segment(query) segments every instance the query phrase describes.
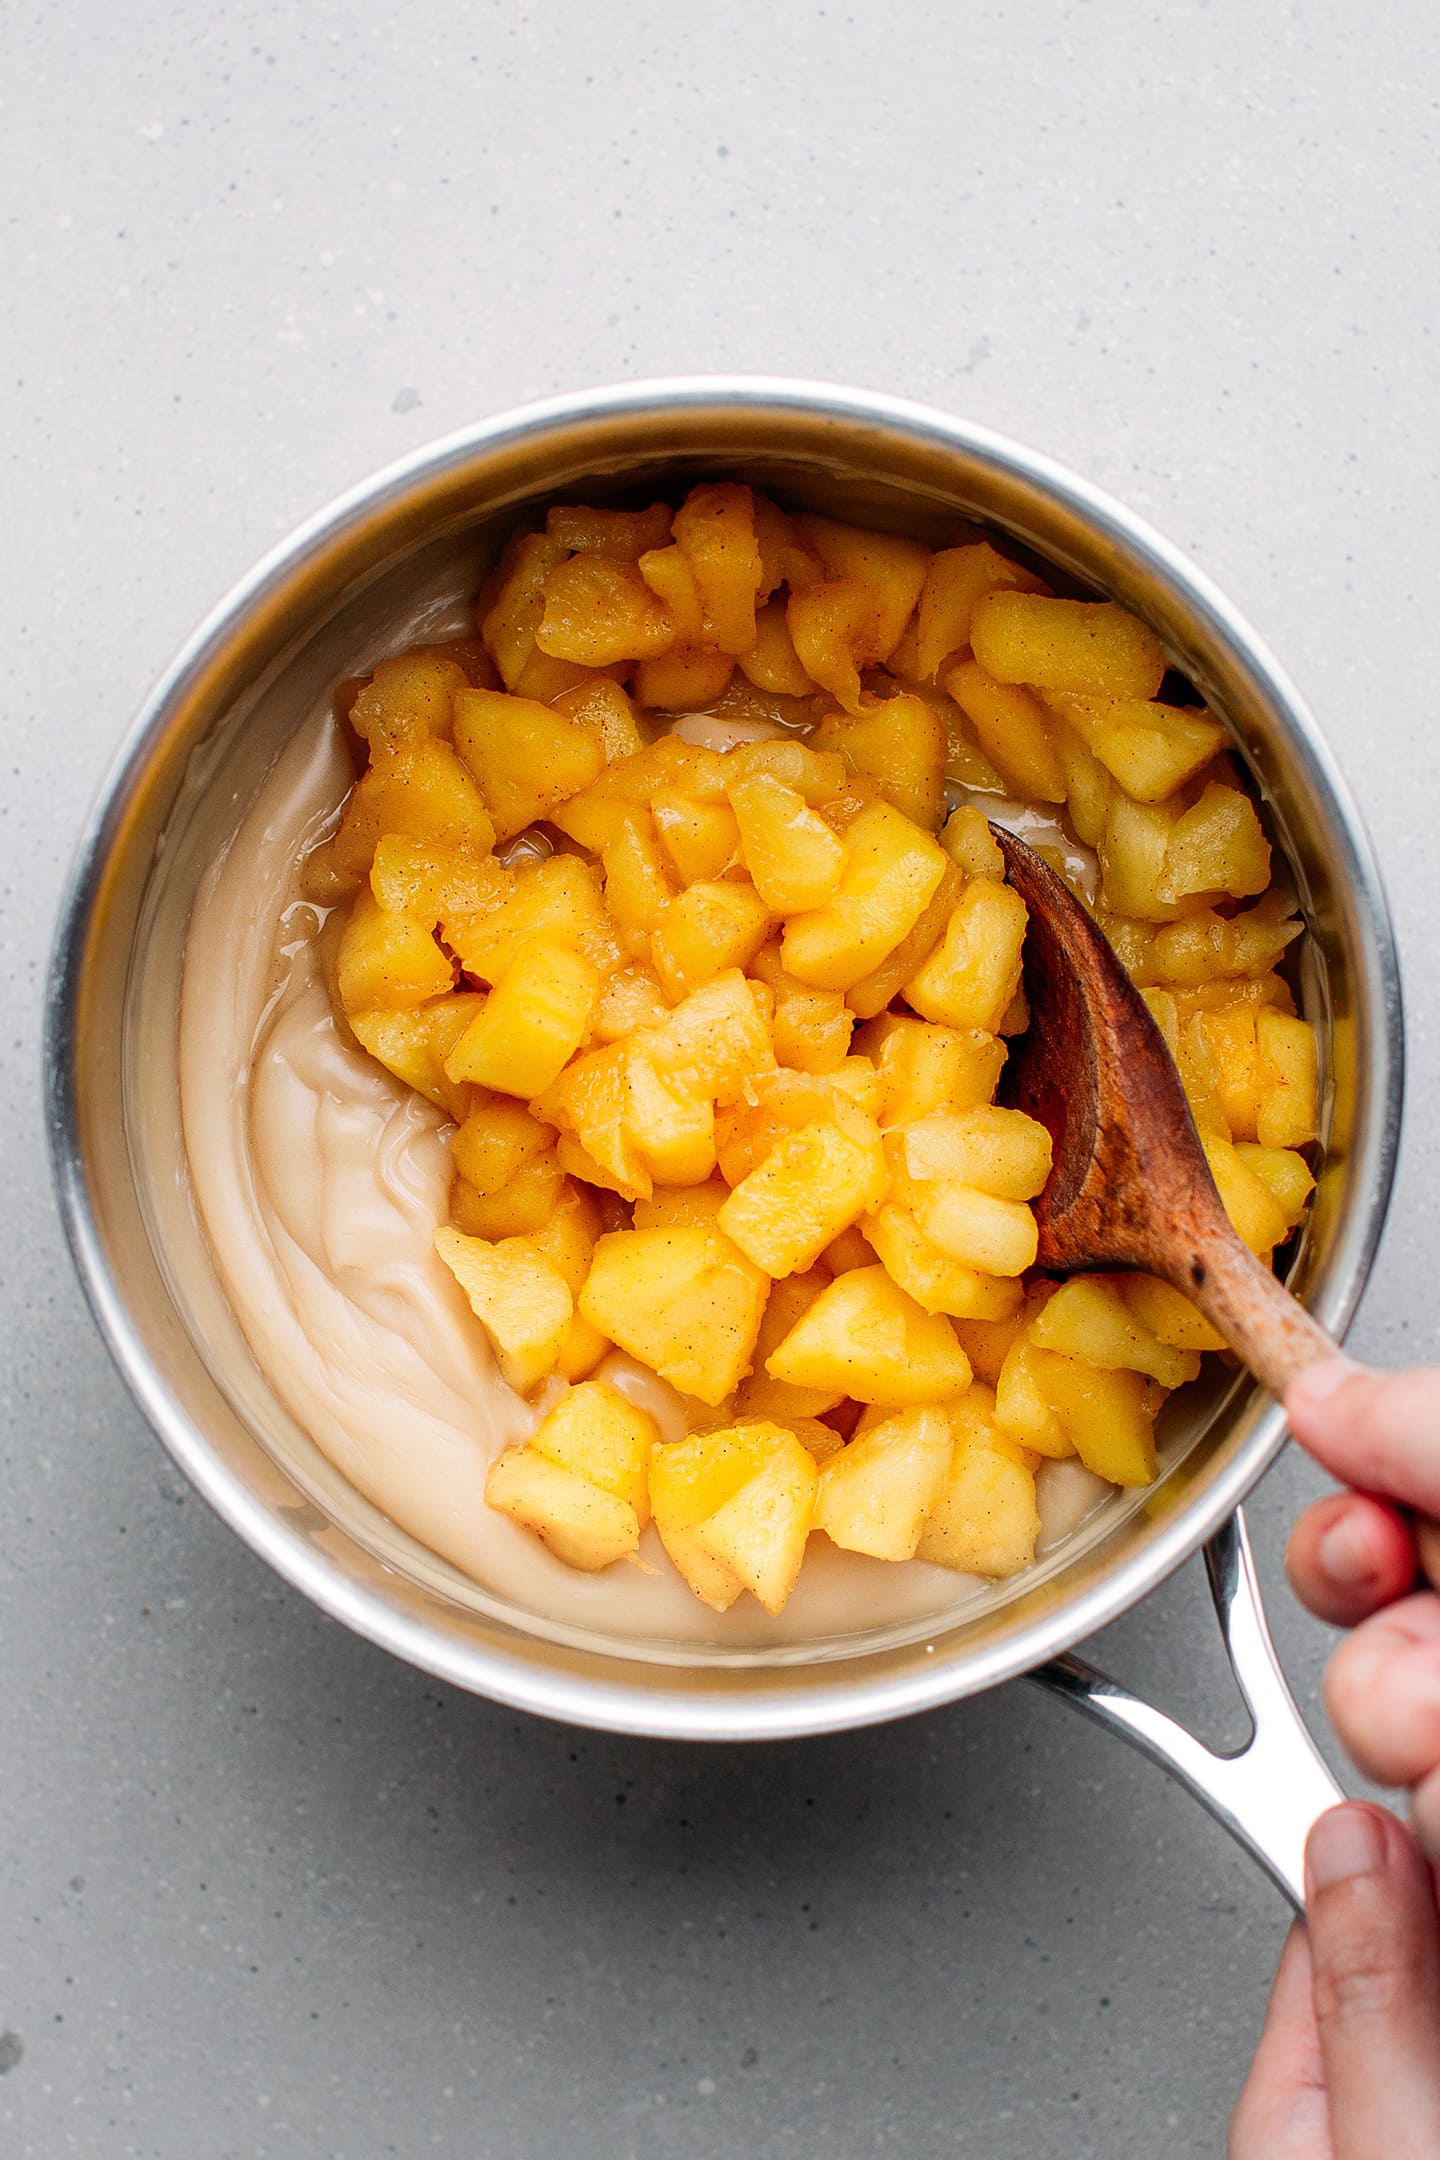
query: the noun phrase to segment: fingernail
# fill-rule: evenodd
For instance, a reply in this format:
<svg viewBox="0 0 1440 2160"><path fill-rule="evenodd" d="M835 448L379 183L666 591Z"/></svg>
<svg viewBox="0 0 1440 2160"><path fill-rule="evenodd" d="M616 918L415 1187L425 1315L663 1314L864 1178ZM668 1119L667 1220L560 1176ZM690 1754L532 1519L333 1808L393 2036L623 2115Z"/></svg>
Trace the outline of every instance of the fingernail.
<svg viewBox="0 0 1440 2160"><path fill-rule="evenodd" d="M1377 1579L1379 1571L1374 1561L1364 1526L1346 1511L1321 1535L1316 1547L1316 1555L1323 1571L1336 1584L1351 1588L1358 1588Z"/></svg>
<svg viewBox="0 0 1440 2160"><path fill-rule="evenodd" d="M1306 1874L1307 1896L1343 1880L1383 1871L1385 1857L1383 1830L1376 1816L1365 1806L1344 1805L1322 1815L1311 1829L1306 1848Z"/></svg>
<svg viewBox="0 0 1440 2160"><path fill-rule="evenodd" d="M1339 1389L1363 1371L1362 1367L1350 1359L1338 1356L1321 1360L1304 1367L1289 1384L1284 1398L1287 1409L1304 1411L1319 1406L1330 1399Z"/></svg>

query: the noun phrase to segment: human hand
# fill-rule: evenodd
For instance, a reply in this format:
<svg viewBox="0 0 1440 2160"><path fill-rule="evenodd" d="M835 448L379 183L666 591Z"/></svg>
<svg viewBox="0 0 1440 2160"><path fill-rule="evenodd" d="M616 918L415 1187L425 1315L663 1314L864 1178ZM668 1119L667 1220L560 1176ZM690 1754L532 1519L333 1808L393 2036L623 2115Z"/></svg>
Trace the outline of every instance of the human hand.
<svg viewBox="0 0 1440 2160"><path fill-rule="evenodd" d="M1367 1803L1348 1803L1319 1818L1307 1845L1307 1925L1296 1924L1285 1946L1255 2060L1231 2121L1228 2160L1433 2160L1440 2151L1440 1930L1432 1872L1412 1839L1392 1815Z"/></svg>
<svg viewBox="0 0 1440 2160"><path fill-rule="evenodd" d="M1350 1490L1308 1508L1292 1534L1287 1564L1294 1591L1317 1617L1354 1630L1330 1660L1325 1679L1325 1703L1338 1735L1361 1772L1378 1783L1409 1788L1415 1832L1432 1860L1440 1860L1440 1598L1428 1589L1416 1592L1417 1554L1411 1510L1440 1519L1440 1369L1424 1368L1378 1375L1339 1359L1305 1369L1287 1392L1285 1406L1296 1438Z"/></svg>

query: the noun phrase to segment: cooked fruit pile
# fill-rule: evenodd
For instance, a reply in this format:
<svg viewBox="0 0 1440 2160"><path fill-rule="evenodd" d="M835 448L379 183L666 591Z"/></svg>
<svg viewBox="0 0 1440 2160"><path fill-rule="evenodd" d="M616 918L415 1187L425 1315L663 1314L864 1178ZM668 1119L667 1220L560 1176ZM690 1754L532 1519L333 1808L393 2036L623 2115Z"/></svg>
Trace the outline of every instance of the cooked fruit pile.
<svg viewBox="0 0 1440 2160"><path fill-rule="evenodd" d="M1300 929L1218 722L1192 704L1162 702L1165 656L1151 631L1117 605L1062 598L984 541L945 548L782 510L747 487L719 482L640 512L567 506L513 538L477 606L481 638L387 658L343 702L368 761L307 877L313 897L336 908L325 933L338 1014L361 1046L454 1119L451 1221L436 1240L515 1390L544 1389L537 1432L492 1465L486 1498L579 1569L634 1556L648 1521L694 1594L721 1611L746 1589L777 1613L794 1587L812 1530L855 1552L1005 1576L1034 1556L1037 1464L1071 1454L1119 1485L1153 1478L1155 1411L1220 1341L1178 1293L1144 1277L1034 1281L1034 1199L1051 1167L1046 1130L994 1101L1010 1035L1027 1025L1020 970L1027 915L974 803L945 814L946 784L1045 806L1100 864L1092 893L1073 845L1055 853L1136 976L1175 1054L1227 1208L1250 1246L1267 1255L1299 1222L1313 1181L1300 1149L1316 1136L1316 1044L1276 966ZM690 1436L661 1444L653 1420L592 1373L617 1346L686 1398ZM667 731L693 712L771 725L721 752Z"/></svg>

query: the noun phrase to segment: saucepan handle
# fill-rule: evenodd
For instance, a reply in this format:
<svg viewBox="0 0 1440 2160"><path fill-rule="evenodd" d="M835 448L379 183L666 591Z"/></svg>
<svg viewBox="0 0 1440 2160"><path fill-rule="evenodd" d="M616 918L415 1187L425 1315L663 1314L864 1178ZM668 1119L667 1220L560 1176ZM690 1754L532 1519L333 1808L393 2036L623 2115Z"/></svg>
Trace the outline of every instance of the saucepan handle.
<svg viewBox="0 0 1440 2160"><path fill-rule="evenodd" d="M1242 1512L1238 1510L1204 1549L1210 1586L1231 1666L1253 1724L1249 1740L1234 1753L1211 1751L1178 1722L1072 1654L1037 1669L1030 1678L1114 1732L1175 1777L1250 1852L1299 1911L1304 1906L1303 1855L1307 1833L1317 1817L1345 1797L1319 1753L1284 1678L1267 1625Z"/></svg>

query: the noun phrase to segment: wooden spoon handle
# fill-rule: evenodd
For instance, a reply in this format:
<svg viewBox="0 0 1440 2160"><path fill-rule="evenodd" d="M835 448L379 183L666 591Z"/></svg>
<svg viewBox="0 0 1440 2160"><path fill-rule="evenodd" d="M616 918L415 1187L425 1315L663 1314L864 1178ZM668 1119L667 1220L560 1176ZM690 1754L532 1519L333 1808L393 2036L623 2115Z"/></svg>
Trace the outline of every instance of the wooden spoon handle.
<svg viewBox="0 0 1440 2160"><path fill-rule="evenodd" d="M1226 1224L1204 1234L1187 1280L1176 1274L1172 1279L1227 1341L1250 1370L1278 1400L1293 1378L1308 1364L1340 1355L1340 1347ZM1417 1515L1414 1525L1422 1572L1432 1587L1440 1589L1440 1523Z"/></svg>
<svg viewBox="0 0 1440 2160"><path fill-rule="evenodd" d="M1171 1279L1189 1297L1265 1387L1280 1399L1293 1378L1308 1364L1342 1355L1334 1340L1224 1222L1195 1240L1196 1251L1186 1279L1177 1272Z"/></svg>

